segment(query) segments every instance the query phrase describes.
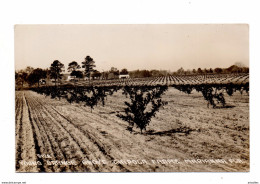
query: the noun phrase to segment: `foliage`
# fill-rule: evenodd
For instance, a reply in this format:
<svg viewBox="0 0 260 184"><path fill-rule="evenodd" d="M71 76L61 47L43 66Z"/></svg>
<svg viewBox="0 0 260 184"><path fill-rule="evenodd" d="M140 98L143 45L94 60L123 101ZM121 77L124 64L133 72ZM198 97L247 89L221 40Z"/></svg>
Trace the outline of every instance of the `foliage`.
<svg viewBox="0 0 260 184"><path fill-rule="evenodd" d="M75 76L77 78L83 78L83 73L80 71L72 71L70 75L73 76Z"/></svg>
<svg viewBox="0 0 260 184"><path fill-rule="evenodd" d="M95 70L94 70L91 76L94 78L92 79L99 78L101 77L101 73L99 71Z"/></svg>
<svg viewBox="0 0 260 184"><path fill-rule="evenodd" d="M219 92L219 88L215 88L215 91L214 88L212 86L208 85L202 85L195 87L196 90L201 92L203 95L204 99L208 101L207 107L208 106L209 108L209 104L213 106L214 109L216 106L216 104L214 100L214 98L217 102L222 104L222 106L225 106L225 100L223 92Z"/></svg>
<svg viewBox="0 0 260 184"><path fill-rule="evenodd" d="M143 129L146 129L146 126L150 124L151 118L155 116L161 106L166 105L164 104L166 103L161 100L161 95L169 88L166 86L137 86L133 87L129 86L125 86L123 90L123 94L128 94L131 100L131 103L125 102L126 107L127 106L124 110L124 114L117 114L117 116L123 120L128 122L131 131L135 124L141 130L141 134ZM150 103L151 107L149 109L148 107Z"/></svg>
<svg viewBox="0 0 260 184"><path fill-rule="evenodd" d="M70 72L77 71L75 70L80 69L80 65L75 61L72 61L72 62L68 64L68 71Z"/></svg>
<svg viewBox="0 0 260 184"><path fill-rule="evenodd" d="M56 83L59 78L60 80L62 76L61 72L63 71L64 66L65 65L60 62L61 61L55 60L51 65L50 70L50 74L51 78L55 79L55 85L56 87Z"/></svg>
<svg viewBox="0 0 260 184"><path fill-rule="evenodd" d="M222 73L223 69L219 68L215 68L214 71L214 72L218 74L221 73Z"/></svg>
<svg viewBox="0 0 260 184"><path fill-rule="evenodd" d="M95 61L89 56L86 57L84 62L82 62L82 68L85 68L85 73L87 78L88 77L90 79L91 72L95 69L93 68L97 66L95 66Z"/></svg>
<svg viewBox="0 0 260 184"><path fill-rule="evenodd" d="M19 71L21 72L16 72L15 75L15 81L17 85L20 85L21 84L23 88L24 82L27 82L28 75L29 74L23 71Z"/></svg>
<svg viewBox="0 0 260 184"><path fill-rule="evenodd" d="M74 103L84 102L87 107L88 105L91 109L91 112L98 103L101 102L104 107L105 103L105 98L109 95L114 95L112 94L120 88L116 86L104 87L100 87L88 86L84 87L66 86L61 86L57 87L53 86L42 86L44 87L36 88L32 88L32 90L38 92L36 93L44 94L47 96L51 96L51 98L56 98L61 99L59 98L64 98L70 103L76 102Z"/></svg>
<svg viewBox="0 0 260 184"><path fill-rule="evenodd" d="M224 91L230 96L232 96L234 92L238 90L242 95L243 90L244 92L245 90L248 94L249 88L249 83L243 84L237 84L229 83L227 84L207 84L189 85L191 84L183 85L171 85L175 88L185 93L190 94L191 94L192 90L194 89L199 92L201 92L205 100L209 102L208 103L207 106L212 105L213 108L216 108L217 106L216 102L222 104L223 108L224 106L225 108L226 102L224 95Z"/></svg>
<svg viewBox="0 0 260 184"><path fill-rule="evenodd" d="M122 69L120 73L121 75L125 75L128 74L128 70L125 68L123 69Z"/></svg>
<svg viewBox="0 0 260 184"><path fill-rule="evenodd" d="M36 83L38 83L38 87L39 85L40 78L41 79L46 78L47 74L47 71L40 68L36 68L38 69L34 69L29 75L27 79L28 82L30 86Z"/></svg>

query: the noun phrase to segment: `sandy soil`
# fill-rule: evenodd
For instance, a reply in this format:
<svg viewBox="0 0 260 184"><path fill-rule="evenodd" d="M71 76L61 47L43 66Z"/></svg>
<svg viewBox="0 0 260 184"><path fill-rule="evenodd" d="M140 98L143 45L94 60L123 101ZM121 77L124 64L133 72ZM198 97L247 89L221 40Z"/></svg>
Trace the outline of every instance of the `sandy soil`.
<svg viewBox="0 0 260 184"><path fill-rule="evenodd" d="M249 98L248 94L235 93L231 98L226 95L226 101L231 108L207 108L207 103L200 93L194 92L188 95L174 89L170 88L162 98L169 103L158 112L149 125L146 132L141 134L139 129L134 128L132 134L126 129L128 124L115 115L123 111L125 98L121 91L107 97L106 103L104 107L100 104L91 112L89 107L85 107L84 104L70 104L64 99L59 100L44 96L31 91L16 91L16 172L123 172L127 171L136 172L160 172L164 171L171 172L186 172L195 171L206 172L210 171L219 172L227 171L236 172L244 172L249 171ZM43 164L31 166L21 164L22 160L27 162L34 161ZM50 161L70 161L69 165L55 163Z"/></svg>

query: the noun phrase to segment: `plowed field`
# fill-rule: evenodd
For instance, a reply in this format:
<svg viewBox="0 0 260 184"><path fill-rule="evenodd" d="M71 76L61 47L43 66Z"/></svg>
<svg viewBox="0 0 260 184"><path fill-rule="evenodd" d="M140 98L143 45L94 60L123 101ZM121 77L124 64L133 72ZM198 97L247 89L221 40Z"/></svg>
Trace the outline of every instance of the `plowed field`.
<svg viewBox="0 0 260 184"><path fill-rule="evenodd" d="M226 100L230 108L207 108L207 103L200 93L194 92L189 96L170 87L162 99L169 103L162 108L152 120L146 131L142 135L137 128L131 133L126 129L128 124L115 115L123 111L125 98L121 90L107 98L105 106L99 105L92 111L83 104L69 103L65 100L52 99L31 91L16 91L16 172L23 172L140 172L169 171L173 172L206 171L233 171L249 171L249 95L237 93L230 97L226 95ZM220 158L222 163L216 163Z"/></svg>

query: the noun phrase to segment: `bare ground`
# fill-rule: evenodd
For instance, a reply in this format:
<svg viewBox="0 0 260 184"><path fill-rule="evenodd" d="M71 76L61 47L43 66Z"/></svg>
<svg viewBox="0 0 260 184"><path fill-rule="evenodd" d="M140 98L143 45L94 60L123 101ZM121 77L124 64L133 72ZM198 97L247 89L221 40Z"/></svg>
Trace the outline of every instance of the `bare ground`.
<svg viewBox="0 0 260 184"><path fill-rule="evenodd" d="M207 103L200 93L194 92L188 95L170 88L162 98L168 103L152 120L145 133L141 134L137 128L131 134L127 129L127 123L118 118L115 114L123 112L125 97L120 90L113 95L108 97L105 106L99 105L91 112L89 107L85 107L84 104L70 104L64 99L59 100L44 96L31 91L16 91L16 172L23 172L128 172L160 172L165 171L169 172L212 171L216 172L220 171L243 172L249 171L249 95L236 93L231 97L226 96L227 103L229 108L207 108ZM226 163L191 163L190 160L199 160L224 159ZM53 160L64 161L70 161L77 165L49 164ZM22 165L22 161L39 161L43 165ZM106 163L83 164L81 160L90 161L102 160ZM129 160L139 161L137 164L133 162L122 162ZM47 155L51 158L42 158L38 156Z"/></svg>

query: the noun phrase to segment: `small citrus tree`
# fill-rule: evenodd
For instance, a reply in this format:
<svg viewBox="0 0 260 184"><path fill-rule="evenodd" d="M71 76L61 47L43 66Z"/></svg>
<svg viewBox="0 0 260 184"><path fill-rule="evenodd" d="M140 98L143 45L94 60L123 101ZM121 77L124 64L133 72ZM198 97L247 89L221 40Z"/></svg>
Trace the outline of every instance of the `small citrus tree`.
<svg viewBox="0 0 260 184"><path fill-rule="evenodd" d="M128 122L129 124L128 130L132 131L132 128L136 125L138 129L139 127L140 129L142 134L143 129L146 130L146 126L150 123L152 117L154 117L159 110L160 107L166 104L166 102L161 101L161 95L169 88L166 86L149 86L133 87L125 86L123 90L123 94L129 95L130 99L131 99L131 103L125 102L126 107L127 106L124 110L124 114L117 114L117 116L123 120ZM150 108L149 106L150 103Z"/></svg>

